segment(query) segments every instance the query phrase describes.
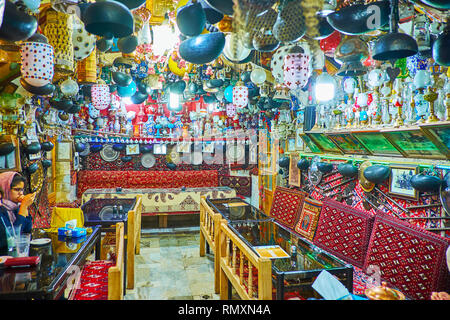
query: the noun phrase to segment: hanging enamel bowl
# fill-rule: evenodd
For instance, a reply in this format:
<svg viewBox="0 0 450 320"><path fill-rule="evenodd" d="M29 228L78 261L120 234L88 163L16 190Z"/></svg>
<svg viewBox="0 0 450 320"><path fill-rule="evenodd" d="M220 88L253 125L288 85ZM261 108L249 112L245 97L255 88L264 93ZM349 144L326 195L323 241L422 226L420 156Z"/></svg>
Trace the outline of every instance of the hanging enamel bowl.
<svg viewBox="0 0 450 320"><path fill-rule="evenodd" d="M103 160L107 162L112 162L118 159L120 152L114 150L112 145L105 145L100 152L100 155Z"/></svg>
<svg viewBox="0 0 450 320"><path fill-rule="evenodd" d="M156 164L156 160L154 156L150 153L145 153L147 154L142 155L141 159L141 163L143 167L147 168L151 168L152 167Z"/></svg>

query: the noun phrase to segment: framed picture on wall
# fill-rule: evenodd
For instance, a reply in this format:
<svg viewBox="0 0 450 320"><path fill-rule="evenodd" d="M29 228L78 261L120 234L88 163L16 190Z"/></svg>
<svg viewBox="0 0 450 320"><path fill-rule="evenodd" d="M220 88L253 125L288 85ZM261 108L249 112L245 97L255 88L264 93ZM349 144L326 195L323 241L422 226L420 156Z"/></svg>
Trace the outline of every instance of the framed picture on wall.
<svg viewBox="0 0 450 320"><path fill-rule="evenodd" d="M7 143L7 144L12 143L15 149L9 153L5 155L0 156L0 172L7 171L21 171L21 167L19 147L19 142L17 136L9 135L0 136L0 144Z"/></svg>
<svg viewBox="0 0 450 320"><path fill-rule="evenodd" d="M389 193L398 197L407 199L416 200L418 199L418 194L417 189L413 188L410 181L413 175L417 174L418 170L417 167L411 166L391 165L391 173L389 181Z"/></svg>
<svg viewBox="0 0 450 320"><path fill-rule="evenodd" d="M202 146L203 148L202 152L207 153L214 153L214 143L210 142L208 143L204 142Z"/></svg>
<svg viewBox="0 0 450 320"><path fill-rule="evenodd" d="M56 161L66 161L70 162L72 159L72 142L70 141L61 141L56 144Z"/></svg>
<svg viewBox="0 0 450 320"><path fill-rule="evenodd" d="M289 185L300 187L301 183L301 171L298 169L297 164L300 158L298 154L291 154L289 166Z"/></svg>

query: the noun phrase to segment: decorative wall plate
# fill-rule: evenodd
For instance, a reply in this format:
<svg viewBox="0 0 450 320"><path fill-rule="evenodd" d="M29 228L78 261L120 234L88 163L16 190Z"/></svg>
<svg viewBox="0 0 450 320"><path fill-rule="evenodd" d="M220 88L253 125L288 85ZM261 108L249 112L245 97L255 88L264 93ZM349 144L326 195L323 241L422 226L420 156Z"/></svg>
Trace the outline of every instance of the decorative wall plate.
<svg viewBox="0 0 450 320"><path fill-rule="evenodd" d="M141 158L141 162L142 166L146 168L150 168L154 166L156 162L156 160L154 156L150 153L146 153L148 154L144 154Z"/></svg>
<svg viewBox="0 0 450 320"><path fill-rule="evenodd" d="M85 156L89 155L90 151L90 145L89 143L85 143L85 148L81 153L80 151L79 155L84 157Z"/></svg>
<svg viewBox="0 0 450 320"><path fill-rule="evenodd" d="M202 152L193 152L191 156L191 160L193 165L201 165L203 161Z"/></svg>
<svg viewBox="0 0 450 320"><path fill-rule="evenodd" d="M121 153L115 150L114 150L112 145L105 145L100 152L100 154L101 158L105 161L110 162L117 160L120 154Z"/></svg>
<svg viewBox="0 0 450 320"><path fill-rule="evenodd" d="M113 206L106 206L102 208L99 213L99 219L103 221L108 220L112 220L113 218Z"/></svg>
<svg viewBox="0 0 450 320"><path fill-rule="evenodd" d="M230 144L232 145L227 146L226 154L228 161L233 162L237 162L243 160L245 156L245 149L243 145L236 145Z"/></svg>

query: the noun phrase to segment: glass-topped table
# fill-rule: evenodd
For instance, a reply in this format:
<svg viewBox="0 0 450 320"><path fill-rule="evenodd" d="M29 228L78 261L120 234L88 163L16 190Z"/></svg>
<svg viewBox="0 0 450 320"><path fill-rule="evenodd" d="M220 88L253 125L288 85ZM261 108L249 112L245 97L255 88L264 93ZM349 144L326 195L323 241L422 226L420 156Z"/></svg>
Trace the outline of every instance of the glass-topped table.
<svg viewBox="0 0 450 320"><path fill-rule="evenodd" d="M247 202L239 198L227 198L225 199L206 199L207 204L216 212L221 214L227 221L251 221L270 220L274 220L263 212L258 209Z"/></svg>
<svg viewBox="0 0 450 320"><path fill-rule="evenodd" d="M20 299L57 299L63 296L65 290L72 276L77 276L86 260L86 259L95 249L95 260L99 259L101 239L100 227L95 225L90 233L83 237L77 238L68 238L64 236L60 236L56 233L47 232L43 229L33 229L31 235L31 239L48 238L52 240L48 245L39 247L30 246L29 256L40 256L40 263L34 267L22 267L6 268L0 269L0 300L9 299L19 300Z"/></svg>
<svg viewBox="0 0 450 320"><path fill-rule="evenodd" d="M351 294L353 290L353 266L330 254L317 247L307 240L298 236L272 220L264 221L233 221L228 224L229 228L242 240L248 245L250 249L260 256L266 256L272 259L272 283L276 290L276 299L284 299L292 297L298 297L303 299L320 297L312 287L313 282L323 269L337 277L346 287Z"/></svg>

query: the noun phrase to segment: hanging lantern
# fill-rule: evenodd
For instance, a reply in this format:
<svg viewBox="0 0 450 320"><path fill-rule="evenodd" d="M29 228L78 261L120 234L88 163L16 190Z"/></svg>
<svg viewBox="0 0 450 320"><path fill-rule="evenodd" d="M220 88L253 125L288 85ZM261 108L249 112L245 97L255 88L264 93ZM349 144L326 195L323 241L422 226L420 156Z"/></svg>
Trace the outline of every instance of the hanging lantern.
<svg viewBox="0 0 450 320"><path fill-rule="evenodd" d="M284 73L284 84L291 90L303 88L307 83L310 75L309 60L309 55L302 53L305 51L300 47L296 46L285 56L284 61L283 69Z"/></svg>
<svg viewBox="0 0 450 320"><path fill-rule="evenodd" d="M79 90L79 86L78 86L77 82L70 78L69 78L65 80L60 84L60 89L64 96L73 96L77 94Z"/></svg>
<svg viewBox="0 0 450 320"><path fill-rule="evenodd" d="M46 13L46 24L44 28L44 34L47 38L50 45L52 45L54 49L55 63L54 68L55 72L55 76L62 76L73 73L74 67L74 57L72 36L73 24L73 19L72 15L67 14L50 9Z"/></svg>
<svg viewBox="0 0 450 320"><path fill-rule="evenodd" d="M266 80L267 75L264 69L260 67L256 67L255 70L254 68L250 74L250 77L251 81L257 85L259 85L263 84Z"/></svg>
<svg viewBox="0 0 450 320"><path fill-rule="evenodd" d="M246 87L242 81L238 81L234 87L233 88L233 104L238 107L243 107L247 106L249 100L248 95L249 92L248 87Z"/></svg>
<svg viewBox="0 0 450 320"><path fill-rule="evenodd" d="M21 70L22 78L29 84L33 86L40 87L52 82L54 71L54 54L53 47L50 45L45 43L31 42L23 42L20 48L21 58Z"/></svg>
<svg viewBox="0 0 450 320"><path fill-rule="evenodd" d="M77 62L77 68L78 82L81 83L96 83L97 81L97 72L96 49L94 49L89 56L85 59Z"/></svg>
<svg viewBox="0 0 450 320"><path fill-rule="evenodd" d="M110 104L111 100L109 86L105 84L96 84L91 87L91 96L92 102L95 108L99 110L102 110L108 108Z"/></svg>

